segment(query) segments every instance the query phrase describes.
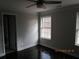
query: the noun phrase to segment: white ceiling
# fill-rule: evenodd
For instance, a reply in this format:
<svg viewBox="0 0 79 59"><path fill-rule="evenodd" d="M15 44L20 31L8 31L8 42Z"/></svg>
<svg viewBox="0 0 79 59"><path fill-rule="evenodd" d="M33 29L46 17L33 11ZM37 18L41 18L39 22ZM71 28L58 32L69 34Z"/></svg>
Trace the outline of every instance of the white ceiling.
<svg viewBox="0 0 79 59"><path fill-rule="evenodd" d="M57 5L58 4L52 5L54 4L48 5L45 6L48 8L44 9L36 8L36 6L35 6L28 8L24 8L30 4L32 4L32 2L28 2L27 0L0 0L0 9L3 10L10 10L15 11L28 13L26 12L31 13L33 13L41 11L44 11L52 9L57 8L57 6L61 6L59 5L64 6L75 4L79 4L79 0L58 0L63 2L61 3L63 4L59 4ZM50 0L48 0L48 1L49 1ZM51 1L52 1L53 0L51 0Z"/></svg>

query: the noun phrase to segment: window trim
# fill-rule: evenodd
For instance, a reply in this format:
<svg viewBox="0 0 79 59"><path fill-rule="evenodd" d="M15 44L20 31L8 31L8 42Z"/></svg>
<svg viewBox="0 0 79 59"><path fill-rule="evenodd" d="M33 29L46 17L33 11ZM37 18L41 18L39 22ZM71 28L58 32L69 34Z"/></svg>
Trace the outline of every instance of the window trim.
<svg viewBox="0 0 79 59"><path fill-rule="evenodd" d="M39 26L40 30L39 34L40 32L40 39L51 40L52 34L51 36L52 30L52 17L50 16L44 16L40 17L40 25ZM50 35L50 39L48 38L41 38L41 28L44 28L42 27L41 26L41 18L45 18L50 17L51 19L51 26L49 27L44 27L50 29L51 31Z"/></svg>

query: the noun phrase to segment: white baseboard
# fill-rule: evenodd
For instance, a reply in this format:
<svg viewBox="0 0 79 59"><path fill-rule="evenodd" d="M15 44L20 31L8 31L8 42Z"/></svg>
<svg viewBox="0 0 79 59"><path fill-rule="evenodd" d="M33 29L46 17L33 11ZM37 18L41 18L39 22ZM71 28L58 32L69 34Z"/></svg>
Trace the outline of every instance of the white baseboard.
<svg viewBox="0 0 79 59"><path fill-rule="evenodd" d="M19 47L17 51L22 51L22 50L30 48L37 45L38 44L34 44L24 47L20 48ZM5 56L5 53L1 53L3 54L0 54L0 57Z"/></svg>
<svg viewBox="0 0 79 59"><path fill-rule="evenodd" d="M0 57L5 56L5 53L1 53L3 54L0 54Z"/></svg>
<svg viewBox="0 0 79 59"><path fill-rule="evenodd" d="M22 51L22 50L30 48L37 45L38 44L33 44L25 47L23 47L19 49L19 47L17 51ZM3 54L0 54L0 58L1 57L5 56L5 53L1 53Z"/></svg>
<svg viewBox="0 0 79 59"><path fill-rule="evenodd" d="M34 44L24 47L20 48L19 47L17 51L22 51L22 50L30 48L37 45L38 44Z"/></svg>
<svg viewBox="0 0 79 59"><path fill-rule="evenodd" d="M47 47L51 49L55 49L56 48L43 44L39 44L46 47Z"/></svg>

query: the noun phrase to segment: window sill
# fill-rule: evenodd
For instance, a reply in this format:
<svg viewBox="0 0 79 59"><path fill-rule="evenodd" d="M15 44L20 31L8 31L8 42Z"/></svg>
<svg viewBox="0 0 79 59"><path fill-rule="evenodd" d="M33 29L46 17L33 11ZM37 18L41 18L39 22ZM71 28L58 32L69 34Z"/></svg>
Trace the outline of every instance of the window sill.
<svg viewBox="0 0 79 59"><path fill-rule="evenodd" d="M42 40L50 40L52 39L43 38L39 38Z"/></svg>

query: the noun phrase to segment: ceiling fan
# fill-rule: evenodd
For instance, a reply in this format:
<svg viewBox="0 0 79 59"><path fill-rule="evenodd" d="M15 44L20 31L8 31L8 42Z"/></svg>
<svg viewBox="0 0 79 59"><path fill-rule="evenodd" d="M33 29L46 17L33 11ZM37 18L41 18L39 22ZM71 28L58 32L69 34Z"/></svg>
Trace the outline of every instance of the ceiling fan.
<svg viewBox="0 0 79 59"><path fill-rule="evenodd" d="M39 0L28 0L26 1L34 2L34 3L26 7L27 8L31 7L35 5L38 7L36 8L46 8L45 5L46 4L59 4L63 2L59 1L51 1Z"/></svg>

